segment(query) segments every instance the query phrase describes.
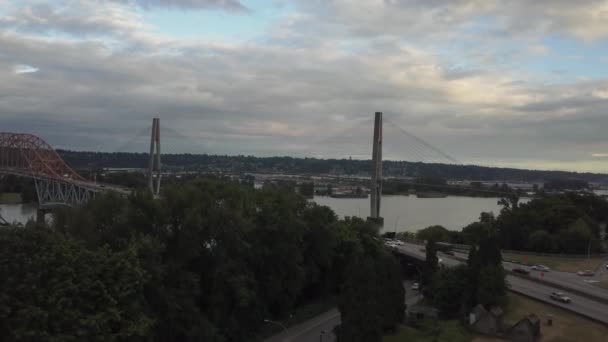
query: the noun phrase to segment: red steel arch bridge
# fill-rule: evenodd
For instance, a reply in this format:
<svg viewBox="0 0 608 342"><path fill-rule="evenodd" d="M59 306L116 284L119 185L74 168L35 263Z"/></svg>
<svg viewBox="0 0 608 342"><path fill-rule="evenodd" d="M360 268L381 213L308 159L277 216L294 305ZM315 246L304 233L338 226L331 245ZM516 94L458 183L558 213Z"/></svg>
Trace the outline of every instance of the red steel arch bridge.
<svg viewBox="0 0 608 342"><path fill-rule="evenodd" d="M85 179L69 167L49 144L42 139L32 134L0 132L0 174L7 174L30 178L34 179L40 209L44 210L59 206L71 206L81 204L94 197L96 193L104 191L112 191L128 195L128 190L112 186L99 184Z"/></svg>

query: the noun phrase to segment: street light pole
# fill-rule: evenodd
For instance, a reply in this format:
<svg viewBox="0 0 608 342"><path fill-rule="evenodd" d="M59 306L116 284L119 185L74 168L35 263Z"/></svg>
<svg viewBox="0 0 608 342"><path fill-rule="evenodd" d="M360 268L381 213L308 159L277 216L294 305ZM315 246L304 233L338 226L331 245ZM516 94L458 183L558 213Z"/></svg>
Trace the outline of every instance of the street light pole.
<svg viewBox="0 0 608 342"><path fill-rule="evenodd" d="M264 319L264 322L267 323L273 324L279 326L284 329L286 335L286 339L283 341L289 341L288 336L289 338L289 333L287 328L282 323L275 321L273 321L268 319Z"/></svg>

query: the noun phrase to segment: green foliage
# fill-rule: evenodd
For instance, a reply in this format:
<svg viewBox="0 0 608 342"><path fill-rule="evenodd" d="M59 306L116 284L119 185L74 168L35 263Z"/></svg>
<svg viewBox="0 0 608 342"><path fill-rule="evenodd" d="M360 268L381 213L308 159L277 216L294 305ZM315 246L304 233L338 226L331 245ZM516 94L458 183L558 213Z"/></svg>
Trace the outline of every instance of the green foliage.
<svg viewBox="0 0 608 342"><path fill-rule="evenodd" d="M339 307L341 314L341 325L337 331L338 341L357 341L366 342L381 341L383 332L388 330L392 330L403 320L405 311L405 292L402 282L400 263L390 254L374 239L374 234L369 234L370 230L359 219L353 223L360 225L361 246L355 249L345 270L345 281L340 292Z"/></svg>
<svg viewBox="0 0 608 342"><path fill-rule="evenodd" d="M462 296L468 291L469 274L466 266L463 265L451 268L445 268L437 272L433 278L432 289L433 295L432 297L434 306L439 310L441 315L448 318L453 317L457 317L460 312L461 314L466 306L466 296Z"/></svg>
<svg viewBox="0 0 608 342"><path fill-rule="evenodd" d="M501 265L486 265L481 268L479 275L477 290L477 303L485 305L487 307L494 305L504 305L506 295L505 274Z"/></svg>
<svg viewBox="0 0 608 342"><path fill-rule="evenodd" d="M537 230L530 235L528 242L527 248L532 251L548 251L557 250L555 245L556 241L553 236L550 235L547 231L543 230Z"/></svg>
<svg viewBox="0 0 608 342"><path fill-rule="evenodd" d="M434 240L428 240L425 248L426 256L422 274L422 285L425 292L425 296L431 297L430 286L433 279L434 275L438 268L438 264L437 249L436 244Z"/></svg>
<svg viewBox="0 0 608 342"><path fill-rule="evenodd" d="M299 185L299 193L303 196L308 197L310 198L314 196L314 183L312 182L304 182Z"/></svg>
<svg viewBox="0 0 608 342"><path fill-rule="evenodd" d="M88 250L82 245L65 239L57 234L48 231L28 228L7 228L0 230L0 333L4 341L126 341L137 340L149 334L153 321L144 311L143 285L147 280L147 275L139 263L137 245L131 245L119 253L113 253L107 248Z"/></svg>
<svg viewBox="0 0 608 342"><path fill-rule="evenodd" d="M399 265L379 240L377 229L359 219L349 218L340 221L329 208L310 203L293 191L292 184L269 184L260 190L254 190L249 184L206 178L184 180L169 179L160 199L155 199L145 191L136 191L127 198L109 194L101 195L78 208L66 208L56 212L51 227L46 231L29 229L0 236L0 285L0 336L11 336L9 340L51 340L62 341L95 340L90 333L106 341L255 341L265 324L264 319L282 321L301 306L335 297L339 293L350 295L341 299L346 319L343 331L348 334L349 324L365 318L356 318L357 296L371 293L368 313L378 317L373 326L366 324L370 331L390 329L404 318L404 293ZM362 272L355 260L369 262L370 273ZM348 282L363 277L369 281L353 284ZM45 281L42 288L36 281Z"/></svg>
<svg viewBox="0 0 608 342"><path fill-rule="evenodd" d="M569 193L562 195L547 195L516 206L505 206L496 221L501 247L505 249L526 250L553 253L586 253L591 240L591 252L602 252L602 245L596 241L600 238L600 224L608 222L608 202L593 194L579 194ZM542 241L545 236L550 237Z"/></svg>
<svg viewBox="0 0 608 342"><path fill-rule="evenodd" d="M416 239L423 240L427 241L432 240L436 242L448 242L450 239L449 231L442 226L434 225L435 226L430 226L421 230L416 233Z"/></svg>

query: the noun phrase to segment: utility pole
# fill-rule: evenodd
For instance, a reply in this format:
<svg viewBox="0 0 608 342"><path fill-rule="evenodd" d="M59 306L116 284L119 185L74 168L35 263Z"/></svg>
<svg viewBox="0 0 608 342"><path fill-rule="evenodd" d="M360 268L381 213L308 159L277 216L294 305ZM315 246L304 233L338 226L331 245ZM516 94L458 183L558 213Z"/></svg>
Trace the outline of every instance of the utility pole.
<svg viewBox="0 0 608 342"><path fill-rule="evenodd" d="M375 114L373 138L372 161L371 195L370 198L370 216L368 220L379 226L383 226L383 219L380 215L381 200L382 192L382 112L376 112Z"/></svg>
<svg viewBox="0 0 608 342"><path fill-rule="evenodd" d="M159 118L154 118L152 126L150 148L149 160L148 177L148 187L151 192L153 196L158 196L160 192L161 177L160 140L160 122ZM156 186L154 183L154 173L156 170Z"/></svg>

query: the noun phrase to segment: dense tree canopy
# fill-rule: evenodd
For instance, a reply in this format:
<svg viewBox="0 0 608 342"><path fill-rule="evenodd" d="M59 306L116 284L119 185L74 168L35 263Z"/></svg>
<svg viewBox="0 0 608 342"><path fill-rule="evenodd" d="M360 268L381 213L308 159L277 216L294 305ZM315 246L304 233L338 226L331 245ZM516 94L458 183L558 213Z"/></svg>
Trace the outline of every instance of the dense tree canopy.
<svg viewBox="0 0 608 342"><path fill-rule="evenodd" d="M209 179L168 182L160 198L156 200L146 192L136 192L127 198L109 194L100 196L81 207L57 211L51 227L0 230L0 334L10 341L47 340L50 335L57 341L95 340L116 341L256 341L265 326L264 319L284 320L300 305L340 295L339 304L345 321L341 331L352 334L358 329L357 306L367 304L353 302L360 296L369 296L370 306L365 314L375 317L374 326L369 320L365 325L372 333L392 327L403 318L403 291L399 266L380 241L374 228L357 219L339 220L330 209L305 200L288 187L269 184L259 191L238 182ZM368 282L350 282L364 277Z"/></svg>

